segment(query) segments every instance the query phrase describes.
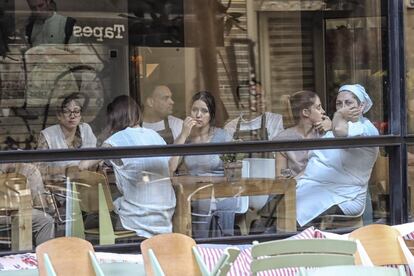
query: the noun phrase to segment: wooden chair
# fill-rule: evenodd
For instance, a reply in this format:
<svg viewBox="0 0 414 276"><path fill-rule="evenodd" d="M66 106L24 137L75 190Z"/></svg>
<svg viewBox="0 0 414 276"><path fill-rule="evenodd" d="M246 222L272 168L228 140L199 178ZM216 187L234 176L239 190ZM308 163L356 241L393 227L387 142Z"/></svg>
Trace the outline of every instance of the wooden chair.
<svg viewBox="0 0 414 276"><path fill-rule="evenodd" d="M36 254L38 262L39 276L50 276L57 275L62 276L82 275L86 276L91 275L103 276L103 273L95 257L93 246L87 241L74 237L63 237L59 238L53 239L43 243L36 248Z"/></svg>
<svg viewBox="0 0 414 276"><path fill-rule="evenodd" d="M349 234L349 238L355 239L360 241L369 257L374 265L400 265L409 264L404 254L401 244L402 238L399 232L391 226L379 224L372 224L355 230ZM358 253L356 255L356 263L361 264L361 259Z"/></svg>
<svg viewBox="0 0 414 276"><path fill-rule="evenodd" d="M116 239L136 236L135 231L114 231L110 215L110 211L114 210L112 199L108 183L106 178L103 174L85 170L86 171L81 171L72 168L67 170L67 176L70 180L72 184L73 197L71 197L73 210L72 215L72 235L80 238L85 239L85 234L99 235L99 245L114 244ZM85 229L82 215L82 211L86 213L99 213L99 229Z"/></svg>
<svg viewBox="0 0 414 276"><path fill-rule="evenodd" d="M354 254L357 247L355 241L324 239L307 239L305 240L282 240L259 243L255 242L252 248L252 255L251 272L256 276L258 272L285 267L316 267L338 265L354 265Z"/></svg>
<svg viewBox="0 0 414 276"><path fill-rule="evenodd" d="M341 227L347 227L358 228L363 226L363 215L365 210L365 206L364 208L359 214L355 215L342 215L336 214L326 215L321 217L320 229L323 230Z"/></svg>
<svg viewBox="0 0 414 276"><path fill-rule="evenodd" d="M227 275L227 274L240 252L238 248L227 248L211 272L207 268L197 250L195 240L185 235L176 233L172 233L170 234L162 234L154 236L146 240L141 243L141 250L144 260L146 275L162 276L165 275L201 275L205 276L214 275Z"/></svg>
<svg viewBox="0 0 414 276"><path fill-rule="evenodd" d="M315 268L310 269L300 268L296 276L329 276L333 275L338 276L350 276L348 275L357 276L404 276L407 274L403 268L378 267L356 266L349 265L347 266L331 266L327 267Z"/></svg>
<svg viewBox="0 0 414 276"><path fill-rule="evenodd" d="M11 247L13 251L24 250L32 250L32 199L30 190L27 186L27 181L25 176L17 173L6 173L4 174L0 174L0 212L6 219L11 218Z"/></svg>

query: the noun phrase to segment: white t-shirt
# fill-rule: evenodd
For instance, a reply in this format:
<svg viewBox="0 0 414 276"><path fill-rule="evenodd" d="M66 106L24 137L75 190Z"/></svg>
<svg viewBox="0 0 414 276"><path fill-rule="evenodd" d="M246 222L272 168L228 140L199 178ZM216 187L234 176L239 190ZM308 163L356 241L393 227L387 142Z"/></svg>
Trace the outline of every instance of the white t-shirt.
<svg viewBox="0 0 414 276"><path fill-rule="evenodd" d="M168 119L169 126L172 132L174 140L179 136L182 130L183 122L184 121L176 117L170 115L169 114ZM143 122L143 127L149 129L151 129L157 132L160 131L164 130L165 128L164 120L160 120L162 121L151 123Z"/></svg>
<svg viewBox="0 0 414 276"><path fill-rule="evenodd" d="M114 201L115 212L119 215L124 228L135 231L138 236L149 237L158 234L172 232L172 217L174 213L176 203L175 194L169 177L168 156L157 156L155 157L146 157L122 158L122 164L117 164L114 159L110 161L114 169L117 186L122 195ZM123 130L117 132L107 139L103 144L108 144L114 147L128 146L166 145L166 143L159 134L152 130L144 128L134 128L128 127Z"/></svg>
<svg viewBox="0 0 414 276"><path fill-rule="evenodd" d="M249 121L244 120L242 116L234 119L225 125L225 130L233 137L236 130L237 124L239 120L242 120L240 124L240 131L252 130L261 129L261 120L262 116L259 116ZM283 131L283 119L282 115L274 113L269 112L265 112L266 120L266 128L269 136L268 139L271 140L277 136L279 132Z"/></svg>

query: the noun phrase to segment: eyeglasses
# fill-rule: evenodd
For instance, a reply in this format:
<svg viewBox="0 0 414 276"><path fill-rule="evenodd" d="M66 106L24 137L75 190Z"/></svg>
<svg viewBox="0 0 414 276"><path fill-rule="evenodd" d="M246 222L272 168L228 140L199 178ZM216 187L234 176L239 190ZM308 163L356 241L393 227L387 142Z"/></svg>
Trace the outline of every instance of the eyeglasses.
<svg viewBox="0 0 414 276"><path fill-rule="evenodd" d="M72 111L67 109L63 109L62 113L66 116L68 117L72 117L70 116L74 115L74 117L79 117L81 113L81 110L79 109L72 110Z"/></svg>

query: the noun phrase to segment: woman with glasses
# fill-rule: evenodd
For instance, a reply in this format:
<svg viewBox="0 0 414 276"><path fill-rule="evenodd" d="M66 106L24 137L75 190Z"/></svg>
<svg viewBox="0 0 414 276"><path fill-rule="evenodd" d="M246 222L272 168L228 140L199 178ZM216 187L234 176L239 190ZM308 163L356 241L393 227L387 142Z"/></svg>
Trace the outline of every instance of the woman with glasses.
<svg viewBox="0 0 414 276"><path fill-rule="evenodd" d="M48 127L40 132L37 149L72 149L96 147L97 140L91 128L87 123L81 122L83 107L83 96L79 93L72 93L63 99L60 107L57 112L58 124ZM63 167L77 165L79 161L60 161L47 164L56 167Z"/></svg>

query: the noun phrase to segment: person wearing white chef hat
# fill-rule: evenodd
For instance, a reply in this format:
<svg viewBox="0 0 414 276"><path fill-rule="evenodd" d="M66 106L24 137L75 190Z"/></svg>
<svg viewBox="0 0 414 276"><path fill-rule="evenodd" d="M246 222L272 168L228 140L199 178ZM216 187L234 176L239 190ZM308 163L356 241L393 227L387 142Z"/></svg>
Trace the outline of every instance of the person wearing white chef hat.
<svg viewBox="0 0 414 276"><path fill-rule="evenodd" d="M297 178L297 221L300 226L304 226L320 216L330 214L358 215L362 213L365 208L368 183L372 170L378 154L378 147L331 149L309 151L309 161L302 176ZM380 135L375 127L363 114L369 111L373 104L364 87L358 84L344 85L339 88L336 100L336 110L332 122L332 131L328 131L322 138L369 136Z"/></svg>

